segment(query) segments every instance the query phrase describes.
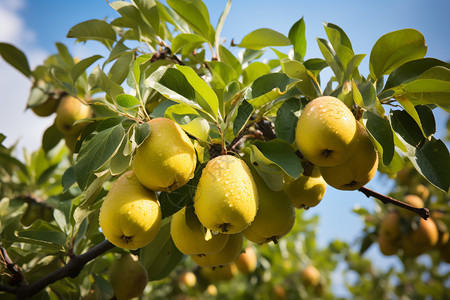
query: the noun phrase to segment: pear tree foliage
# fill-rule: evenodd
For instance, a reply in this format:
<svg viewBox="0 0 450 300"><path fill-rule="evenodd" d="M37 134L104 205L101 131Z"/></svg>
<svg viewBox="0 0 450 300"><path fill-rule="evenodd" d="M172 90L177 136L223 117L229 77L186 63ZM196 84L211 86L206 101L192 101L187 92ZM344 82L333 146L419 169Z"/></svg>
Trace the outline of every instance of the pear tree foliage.
<svg viewBox="0 0 450 300"><path fill-rule="evenodd" d="M450 180L450 156L445 142L436 138L435 109L450 112L450 63L426 56L427 48L424 36L417 30L405 29L387 33L377 40L367 58L370 74L361 74L358 68L367 54L355 54L350 39L338 25L324 22L325 38L316 38L322 58L306 58L305 20L301 17L286 34L263 27L249 33L240 41L224 42L221 32L231 5L229 0L217 24L211 24L207 6L200 0L168 0L167 5L155 0L110 1L111 8L117 12L112 20L91 19L74 25L66 35L77 43L101 43L109 54L74 58L63 43L56 43L56 52L32 70L24 53L13 45L0 42L0 56L34 83L26 105L31 109L41 106L50 96L61 97L70 95L89 105L92 111L82 131L71 140L52 125L43 133L41 149L33 153L25 152L24 162L14 156L14 148L0 147L0 238L2 271L0 275L0 297L40 295L46 299L83 297L92 294L111 298L113 293L105 272L116 256L127 251L108 245L99 229L98 211L107 192L118 176L130 169L135 152L152 130L146 122L153 118L165 117L179 124L188 135L195 147L199 164L192 181L177 190L158 193L163 219L160 232L150 244L133 252L147 271L150 291L147 298L173 296L177 289L168 292L165 286L176 284L174 275L181 264L184 268L194 268L175 247L170 235L170 216L185 206L191 204L202 169L211 158L229 152L245 156L272 191L281 189L284 178L296 179L310 167L296 149L295 130L298 118L307 102L323 95L335 96L347 105L366 128L379 155L378 172L394 177L406 168L417 181L427 185L434 195L425 203L438 210L447 209ZM358 283L348 283L349 292L360 294L375 289L380 298L402 292L386 279L394 274L373 273L373 265L361 255L376 241L376 232L386 208L382 206L375 216L363 210L354 211L367 222L360 253L356 253L346 243L335 241L323 249L314 243L317 218L308 219L300 209L296 212L297 223L291 233L276 244L265 245L258 249L259 264L253 280L242 280L227 292L245 295L271 293L276 285L289 284L287 295L306 297L311 293L332 299L331 272L343 259L348 265L347 271L360 274ZM322 273L320 288L296 287L295 274L309 264L316 264ZM416 266L416 279L427 270L427 266L413 262L412 258L402 258L405 265ZM390 196L400 199L406 191L400 182ZM322 71L328 67L334 72L329 82L323 82ZM450 225L448 216L441 218L441 233ZM398 274L400 281L411 282L412 271L402 277ZM433 291L436 298L446 292L437 286ZM200 281L197 293L203 292L207 286ZM417 294L429 292L423 284ZM275 59L263 60L269 54ZM432 273L442 279L442 273Z"/></svg>

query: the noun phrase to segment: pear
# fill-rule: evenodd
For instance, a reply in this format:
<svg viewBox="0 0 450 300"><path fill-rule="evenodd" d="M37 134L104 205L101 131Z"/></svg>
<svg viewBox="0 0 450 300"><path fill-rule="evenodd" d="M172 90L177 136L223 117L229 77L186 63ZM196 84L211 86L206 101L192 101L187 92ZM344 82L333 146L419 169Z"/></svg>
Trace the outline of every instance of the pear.
<svg viewBox="0 0 450 300"><path fill-rule="evenodd" d="M183 208L174 214L173 214L171 222L171 229L170 229L173 242L180 252L190 255L201 254L199 255L205 254L216 253L223 249L228 241L229 235L221 234L220 233L214 234L208 239L206 237L206 229L200 222L195 214L192 206L188 206Z"/></svg>
<svg viewBox="0 0 450 300"><path fill-rule="evenodd" d="M399 239L401 235L401 231L400 216L397 211L390 211L381 222L379 230L379 235L384 235L390 240L397 240Z"/></svg>
<svg viewBox="0 0 450 300"><path fill-rule="evenodd" d="M155 118L148 122L151 128L150 134L137 149L134 158L133 167L139 180L144 186L153 191L172 191L184 185L194 176L194 172L196 165L196 156L194 147L189 138L180 126L172 120L165 118Z"/></svg>
<svg viewBox="0 0 450 300"><path fill-rule="evenodd" d="M299 149L305 158L314 164L321 166L333 166L341 164L351 156L356 146L356 135L357 129L356 120L351 111L342 101L334 97L328 96L323 96L310 101L304 108L297 122L295 141Z"/></svg>
<svg viewBox="0 0 450 300"><path fill-rule="evenodd" d="M344 162L338 165L329 167L320 167L320 171L325 181L331 186L340 190L356 190L368 183L373 178L376 173L378 165L378 155L365 128L357 121L358 133L357 132L358 139L355 149L351 157Z"/></svg>
<svg viewBox="0 0 450 300"><path fill-rule="evenodd" d="M78 135L87 123L85 122L74 124L75 122L90 117L90 107L79 100L69 95L66 95L61 99L56 111L55 123L59 131L65 135L72 136Z"/></svg>
<svg viewBox="0 0 450 300"><path fill-rule="evenodd" d="M313 169L311 176L307 176L302 173L299 178L295 180L288 179L285 185L284 190L291 202L296 208L313 207L319 204L323 198L325 193L327 184L321 175L319 169L316 165Z"/></svg>
<svg viewBox="0 0 450 300"><path fill-rule="evenodd" d="M383 255L388 256L396 254L399 249L398 241L390 239L387 235L383 234L377 236L377 240L379 247L380 251Z"/></svg>
<svg viewBox="0 0 450 300"><path fill-rule="evenodd" d="M108 279L114 291L115 297L119 300L126 299L130 299L141 296L148 282L148 275L146 270L138 260L136 256L127 253L122 255L122 257L113 261L108 271Z"/></svg>
<svg viewBox="0 0 450 300"><path fill-rule="evenodd" d="M306 286L316 286L319 284L320 280L320 273L317 268L311 265L309 265L302 271L301 275L301 279L302 283Z"/></svg>
<svg viewBox="0 0 450 300"><path fill-rule="evenodd" d="M409 194L410 195L405 195L403 198L403 202L404 202L414 207L419 208L423 208L424 206L424 202L420 196ZM406 219L410 219L416 215L415 213L409 210L400 207L399 211L400 215Z"/></svg>
<svg viewBox="0 0 450 300"><path fill-rule="evenodd" d="M250 225L256 215L258 208L258 196L257 189L249 169L245 162L240 159L230 155L221 155L209 161L202 172L193 201L196 214L201 223L208 229L221 233L232 234L240 232Z"/></svg>
<svg viewBox="0 0 450 300"><path fill-rule="evenodd" d="M108 240L113 244L119 247L129 249L137 249L146 245L152 241L159 231L161 224L161 208L154 192L148 190L140 184L132 169L119 177L108 193L100 209L99 219L99 223L103 233Z"/></svg>
<svg viewBox="0 0 450 300"><path fill-rule="evenodd" d="M246 250L240 254L235 263L237 267L240 272L247 275L252 273L256 270L257 264L257 257L255 252L252 247L248 246L244 249Z"/></svg>
<svg viewBox="0 0 450 300"><path fill-rule="evenodd" d="M252 223L247 228L242 231L243 235L249 240L259 244L266 243L272 241L277 244L278 239L290 232L295 222L295 209L290 200L284 192L285 191L275 191L271 190L260 176L253 171L253 178L258 190L259 204L259 208L256 216Z"/></svg>
<svg viewBox="0 0 450 300"><path fill-rule="evenodd" d="M401 241L401 245L405 254L405 255L414 257L422 254L430 250L437 244L439 236L438 230L436 225L432 219L425 220L420 218L417 224L417 228L413 228L411 232L403 236Z"/></svg>
<svg viewBox="0 0 450 300"><path fill-rule="evenodd" d="M59 98L56 97L52 95L50 95L44 102L37 106L32 108L32 110L36 115L41 117L45 117L49 116L55 112L56 112L59 102Z"/></svg>
<svg viewBox="0 0 450 300"><path fill-rule="evenodd" d="M182 271L177 277L177 281L179 285L183 285L189 288L191 288L195 286L197 282L197 278L195 274L193 272L189 271Z"/></svg>
<svg viewBox="0 0 450 300"><path fill-rule="evenodd" d="M243 243L243 236L241 233L229 235L229 240L225 246L222 250L216 253L201 255L190 255L193 261L198 265L202 267L216 267L230 264L234 262L238 257L241 251Z"/></svg>

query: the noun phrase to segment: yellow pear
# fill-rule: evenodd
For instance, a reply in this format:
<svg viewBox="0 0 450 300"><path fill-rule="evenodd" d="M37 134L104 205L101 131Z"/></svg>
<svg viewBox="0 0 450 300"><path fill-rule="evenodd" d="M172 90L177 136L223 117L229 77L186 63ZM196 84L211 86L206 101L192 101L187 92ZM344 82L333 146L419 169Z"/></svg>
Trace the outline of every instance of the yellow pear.
<svg viewBox="0 0 450 300"><path fill-rule="evenodd" d="M350 109L340 100L334 97L328 96L323 96L310 101L304 108L297 122L295 141L299 149L306 159L319 166L334 166L342 163L350 157L355 149L356 133L357 129L356 120Z"/></svg>
<svg viewBox="0 0 450 300"><path fill-rule="evenodd" d="M86 122L74 124L77 121L90 117L90 107L79 100L69 95L66 95L61 99L56 111L55 123L59 131L65 135L69 135L73 136L79 134L84 127L86 126Z"/></svg>
<svg viewBox="0 0 450 300"><path fill-rule="evenodd" d="M378 164L378 155L365 128L357 121L358 133L357 132L358 139L356 144L356 148L351 156L344 162L338 165L329 167L320 167L320 171L325 181L331 186L340 190L356 190L368 183L374 176L377 170Z"/></svg>
<svg viewBox="0 0 450 300"><path fill-rule="evenodd" d="M183 208L174 214L173 214L171 222L171 234L173 242L180 252L190 255L199 254L205 254L216 253L223 249L229 239L229 235L217 233L218 234L212 234L210 238L206 240L206 228L201 224L196 215L192 206L188 206Z"/></svg>
<svg viewBox="0 0 450 300"><path fill-rule="evenodd" d="M311 265L309 265L302 271L301 276L301 280L305 286L316 286L319 284L320 280L320 273L317 268Z"/></svg>
<svg viewBox="0 0 450 300"><path fill-rule="evenodd" d="M411 194L409 195L405 195L402 201L414 207L419 208L423 208L424 206L424 202L421 197ZM402 208L400 208L399 211L400 215L405 218L410 219L416 215L415 213L409 210Z"/></svg>
<svg viewBox="0 0 450 300"><path fill-rule="evenodd" d="M132 169L120 176L109 191L101 207L99 217L99 223L103 233L108 240L113 244L119 247L129 249L137 249L146 245L152 241L159 231L161 223L161 208L154 192L148 190L140 184Z"/></svg>
<svg viewBox="0 0 450 300"><path fill-rule="evenodd" d="M252 273L256 270L257 264L257 256L255 252L252 247L248 246L245 248L245 252L242 252L237 259L235 263L239 271L244 274L248 274Z"/></svg>
<svg viewBox="0 0 450 300"><path fill-rule="evenodd" d="M240 159L230 155L221 155L209 161L202 172L193 201L196 214L201 223L207 228L214 231L222 233L232 234L240 232L250 225L256 215L258 208L258 196L257 189L249 169L245 162Z"/></svg>
<svg viewBox="0 0 450 300"><path fill-rule="evenodd" d="M241 252L242 247L243 243L243 236L240 232L236 234L229 235L229 240L225 246L222 250L216 253L201 255L190 255L193 261L198 265L202 267L216 267L229 264L234 262L238 257Z"/></svg>
<svg viewBox="0 0 450 300"><path fill-rule="evenodd" d="M302 173L299 178L295 180L287 180L284 189L291 202L296 208L313 207L319 204L323 198L325 193L327 184L321 175L319 169L316 165L312 172L311 176L306 176Z"/></svg>
<svg viewBox="0 0 450 300"><path fill-rule="evenodd" d="M425 220L420 218L416 228L412 228L414 229L408 234L403 236L401 242L404 253L408 256L418 256L430 250L437 244L439 236L438 230L436 225L432 219Z"/></svg>
<svg viewBox="0 0 450 300"><path fill-rule="evenodd" d="M136 256L126 253L121 258L113 261L108 271L108 279L114 291L115 297L119 300L130 299L141 296L148 282L148 275L146 270L138 260Z"/></svg>
<svg viewBox="0 0 450 300"><path fill-rule="evenodd" d="M144 186L153 191L172 191L184 185L194 176L194 172L196 165L196 160L195 149L189 138L180 126L172 120L165 118L155 118L148 122L151 128L150 134L137 149L134 158L133 167L139 180Z"/></svg>
<svg viewBox="0 0 450 300"><path fill-rule="evenodd" d="M272 241L276 244L278 239L290 232L295 222L295 209L288 197L283 191L275 191L271 190L260 176L255 172L253 172L253 176L258 192L259 202L259 206L257 214L254 220L247 228L242 231L243 235L249 240L259 244L266 243Z"/></svg>
<svg viewBox="0 0 450 300"><path fill-rule="evenodd" d="M183 285L187 287L191 288L195 286L197 282L197 278L195 274L193 272L189 271L183 271L177 276L177 280L178 284Z"/></svg>
<svg viewBox="0 0 450 300"><path fill-rule="evenodd" d="M200 274L206 279L210 282L227 281L231 280L233 278L237 275L238 271L237 267L235 263L229 263L231 264L215 267L204 267L200 268Z"/></svg>

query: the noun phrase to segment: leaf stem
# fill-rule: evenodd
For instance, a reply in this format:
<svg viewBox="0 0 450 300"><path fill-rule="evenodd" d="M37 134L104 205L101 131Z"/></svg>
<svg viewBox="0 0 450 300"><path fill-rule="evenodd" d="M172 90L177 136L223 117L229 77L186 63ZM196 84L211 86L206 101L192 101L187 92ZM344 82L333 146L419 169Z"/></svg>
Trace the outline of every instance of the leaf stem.
<svg viewBox="0 0 450 300"><path fill-rule="evenodd" d="M418 208L385 195L383 195L365 187L360 187L362 188L357 189L369 198L371 196L379 200L384 204L388 204L389 203L394 205L408 210L416 214L425 220L427 220L430 215L430 211L426 208Z"/></svg>

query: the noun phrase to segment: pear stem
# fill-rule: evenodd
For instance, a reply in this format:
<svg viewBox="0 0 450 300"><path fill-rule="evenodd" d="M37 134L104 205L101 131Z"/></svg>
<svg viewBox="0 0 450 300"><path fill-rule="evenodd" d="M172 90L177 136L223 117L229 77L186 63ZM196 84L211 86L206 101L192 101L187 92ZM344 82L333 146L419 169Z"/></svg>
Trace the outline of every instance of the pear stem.
<svg viewBox="0 0 450 300"><path fill-rule="evenodd" d="M365 187L360 187L362 188L357 189L369 198L371 196L379 200L384 204L388 204L389 203L402 208L410 211L416 214L425 220L427 220L430 215L430 213L429 209L425 208L418 208L410 205L406 203L400 201L388 196L378 193L370 189Z"/></svg>

